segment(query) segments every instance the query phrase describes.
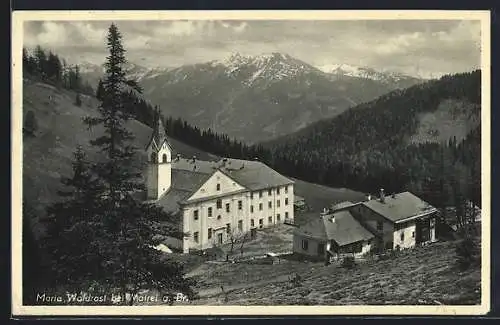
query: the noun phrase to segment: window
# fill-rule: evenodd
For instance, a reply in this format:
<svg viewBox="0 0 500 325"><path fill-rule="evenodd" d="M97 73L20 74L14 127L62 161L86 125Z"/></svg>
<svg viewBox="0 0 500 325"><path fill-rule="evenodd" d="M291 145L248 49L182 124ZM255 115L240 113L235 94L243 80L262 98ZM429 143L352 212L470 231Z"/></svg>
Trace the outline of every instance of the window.
<svg viewBox="0 0 500 325"><path fill-rule="evenodd" d="M241 231L243 230L243 222L244 221L240 220L238 222L238 230Z"/></svg>
<svg viewBox="0 0 500 325"><path fill-rule="evenodd" d="M280 200L277 200L276 204L277 202L277 207L280 207Z"/></svg>
<svg viewBox="0 0 500 325"><path fill-rule="evenodd" d="M268 196L271 196L272 194L272 189L269 189L268 192Z"/></svg>
<svg viewBox="0 0 500 325"><path fill-rule="evenodd" d="M242 210L242 202L240 199L238 202L238 210Z"/></svg>
<svg viewBox="0 0 500 325"><path fill-rule="evenodd" d="M413 230L412 234L412 238L415 238L415 232Z"/></svg>
<svg viewBox="0 0 500 325"><path fill-rule="evenodd" d="M403 241L404 241L404 233L403 231L400 235L400 240Z"/></svg>
<svg viewBox="0 0 500 325"><path fill-rule="evenodd" d="M230 204L228 203L227 202L225 208L226 206L226 212L228 212L229 214L230 210Z"/></svg>
<svg viewBox="0 0 500 325"><path fill-rule="evenodd" d="M212 213L212 207L209 207L208 210L208 217L212 217L213 216Z"/></svg>
<svg viewBox="0 0 500 325"><path fill-rule="evenodd" d="M193 212L193 216L194 220L198 220L199 215L199 211L198 210L194 210Z"/></svg>
<svg viewBox="0 0 500 325"><path fill-rule="evenodd" d="M288 205L288 198L285 198L285 205Z"/></svg>
<svg viewBox="0 0 500 325"><path fill-rule="evenodd" d="M162 162L165 163L167 162L167 154L163 154L162 158Z"/></svg>
<svg viewBox="0 0 500 325"><path fill-rule="evenodd" d="M253 192L250 193L250 198L253 199Z"/></svg>
<svg viewBox="0 0 500 325"><path fill-rule="evenodd" d="M193 237L195 242L198 243L199 239L199 234L198 232L194 232Z"/></svg>
<svg viewBox="0 0 500 325"><path fill-rule="evenodd" d="M279 195L280 195L280 190L279 186L276 190L276 194Z"/></svg>
<svg viewBox="0 0 500 325"><path fill-rule="evenodd" d="M229 234L231 231L231 226L228 222L226 225L226 232Z"/></svg>
<svg viewBox="0 0 500 325"><path fill-rule="evenodd" d="M254 219L251 219L251 227L254 227L255 225Z"/></svg>
<svg viewBox="0 0 500 325"><path fill-rule="evenodd" d="M259 198L262 198L263 193L261 189L259 192Z"/></svg>
<svg viewBox="0 0 500 325"><path fill-rule="evenodd" d="M320 255L324 254L325 250L325 245L320 243L319 245L318 243L317 250L318 255Z"/></svg>
<svg viewBox="0 0 500 325"><path fill-rule="evenodd" d="M217 215L217 220L221 220L221 215Z"/></svg>
<svg viewBox="0 0 500 325"><path fill-rule="evenodd" d="M277 222L280 222L280 214L277 214Z"/></svg>
<svg viewBox="0 0 500 325"><path fill-rule="evenodd" d="M208 228L208 239L211 239L212 237L212 228Z"/></svg>
<svg viewBox="0 0 500 325"><path fill-rule="evenodd" d="M259 203L259 211L262 211L263 209L263 204L261 203Z"/></svg>
<svg viewBox="0 0 500 325"><path fill-rule="evenodd" d="M272 217L273 216L269 216L268 219L268 223L272 223L273 222Z"/></svg>
<svg viewBox="0 0 500 325"><path fill-rule="evenodd" d="M254 208L252 204L250 207L250 212L253 213L254 212Z"/></svg>
<svg viewBox="0 0 500 325"><path fill-rule="evenodd" d="M220 199L219 198L216 202L217 209L221 209L222 207L222 200Z"/></svg>
<svg viewBox="0 0 500 325"><path fill-rule="evenodd" d="M262 228L263 226L263 219L261 219L263 218L259 219L259 227Z"/></svg>
<svg viewBox="0 0 500 325"><path fill-rule="evenodd" d="M302 240L302 249L304 250L308 250L308 241L306 240Z"/></svg>
<svg viewBox="0 0 500 325"><path fill-rule="evenodd" d="M288 186L285 186L284 189L285 189L285 193L288 193Z"/></svg>
<svg viewBox="0 0 500 325"><path fill-rule="evenodd" d="M221 187L219 183L217 183L216 188L217 191L220 191Z"/></svg>
<svg viewBox="0 0 500 325"><path fill-rule="evenodd" d="M272 208L272 201L269 201L268 203L268 207L271 208Z"/></svg>
<svg viewBox="0 0 500 325"><path fill-rule="evenodd" d="M383 229L383 222L381 221L377 221L377 229L378 231L382 231Z"/></svg>
<svg viewBox="0 0 500 325"><path fill-rule="evenodd" d="M289 217L289 216L288 212L285 212L285 219L288 219Z"/></svg>

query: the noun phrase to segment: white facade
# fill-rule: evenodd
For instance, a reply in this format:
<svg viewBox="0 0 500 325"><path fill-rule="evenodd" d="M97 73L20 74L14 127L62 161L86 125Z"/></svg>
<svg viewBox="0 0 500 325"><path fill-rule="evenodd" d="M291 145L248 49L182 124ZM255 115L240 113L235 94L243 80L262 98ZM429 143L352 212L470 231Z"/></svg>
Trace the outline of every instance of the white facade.
<svg viewBox="0 0 500 325"><path fill-rule="evenodd" d="M206 249L218 245L230 242L231 236L237 238L249 233L251 229L262 228L285 222L285 216L290 220L294 219L293 204L293 184L263 190L251 191L243 187L218 170L201 187L197 192L187 200L182 210L183 226L183 232L189 234L183 241L183 251L187 252L191 249ZM217 191L217 184L221 186Z"/></svg>
<svg viewBox="0 0 500 325"><path fill-rule="evenodd" d="M154 140L153 140L146 150L148 159L147 176L147 197L151 200L157 200L171 188L172 163L171 161L172 155L171 149L167 142L165 141L158 147Z"/></svg>

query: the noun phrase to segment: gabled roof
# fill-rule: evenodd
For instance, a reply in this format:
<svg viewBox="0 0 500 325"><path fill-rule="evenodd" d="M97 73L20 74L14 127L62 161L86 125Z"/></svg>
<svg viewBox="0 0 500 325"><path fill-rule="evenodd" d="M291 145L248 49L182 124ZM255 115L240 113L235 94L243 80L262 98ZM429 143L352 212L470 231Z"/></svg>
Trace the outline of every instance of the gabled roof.
<svg viewBox="0 0 500 325"><path fill-rule="evenodd" d="M285 185L293 183L293 181L283 176L261 162L232 159L220 160L216 162L193 159L177 158L172 161L172 178L171 189L159 199L158 204L162 206L167 210L171 212L177 212L181 204L185 203L188 198L193 194L217 171L219 171L230 178L243 187L247 190L256 190ZM198 199L204 200L209 198ZM214 195L212 198L218 197Z"/></svg>
<svg viewBox="0 0 500 325"><path fill-rule="evenodd" d="M393 222L395 222L419 215L432 212L437 210L431 205L408 191L396 194L393 198L390 194L385 196L384 202L382 202L378 199L372 199L372 200L363 202L362 204L380 215Z"/></svg>
<svg viewBox="0 0 500 325"><path fill-rule="evenodd" d="M218 161L219 167L224 173L235 180L238 183L250 190L259 190L268 188L293 184L294 181L282 175L265 164L259 161L244 160L225 158Z"/></svg>
<svg viewBox="0 0 500 325"><path fill-rule="evenodd" d="M366 229L352 216L350 212L345 210L322 216L321 216L300 227L295 230L294 234L308 236L320 240L334 240L339 246L343 246L357 242L368 240L375 237L373 234Z"/></svg>

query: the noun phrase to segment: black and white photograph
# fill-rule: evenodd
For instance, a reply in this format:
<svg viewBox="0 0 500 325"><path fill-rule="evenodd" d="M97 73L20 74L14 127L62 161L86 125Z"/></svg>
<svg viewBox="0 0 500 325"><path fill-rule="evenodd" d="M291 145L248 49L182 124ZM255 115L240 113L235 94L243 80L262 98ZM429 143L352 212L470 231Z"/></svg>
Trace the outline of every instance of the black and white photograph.
<svg viewBox="0 0 500 325"><path fill-rule="evenodd" d="M70 315L359 314L485 314L490 308L490 103L489 11L399 11L243 12L50 12L13 12L12 151L12 290L13 312L22 315Z"/></svg>

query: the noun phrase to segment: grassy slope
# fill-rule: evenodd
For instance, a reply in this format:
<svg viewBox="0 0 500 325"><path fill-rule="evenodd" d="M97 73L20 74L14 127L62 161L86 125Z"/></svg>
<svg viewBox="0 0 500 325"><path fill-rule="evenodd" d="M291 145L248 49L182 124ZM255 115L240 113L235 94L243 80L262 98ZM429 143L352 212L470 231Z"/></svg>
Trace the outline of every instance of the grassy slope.
<svg viewBox="0 0 500 325"><path fill-rule="evenodd" d="M78 144L89 150L89 140L97 136L99 130L88 131L81 121L84 116L95 114L99 103L94 97L82 96L82 107L77 107L74 103L77 94L72 91L56 88L47 84L26 80L23 89L23 115L29 110L34 110L39 127L35 138L25 137L23 141L23 192L24 200L35 215L42 215L46 206L58 199L56 192L60 187L60 176L71 176L71 165L73 152ZM319 211L325 206L333 202L347 199L361 198L361 194L350 190L330 188L297 180L296 189L297 194L306 198L313 208ZM195 155L201 159L213 160L218 157L187 145L175 139L170 139L175 154L180 153L184 156L190 156ZM129 128L136 136L135 144L140 149L144 148L151 134L150 128L136 121L130 121ZM95 158L91 150L88 157ZM142 154L141 161L145 158ZM51 102L49 95L53 97Z"/></svg>
<svg viewBox="0 0 500 325"><path fill-rule="evenodd" d="M449 304L480 304L480 281L481 277L480 266L476 265L463 272L455 268L454 242L442 242L402 252L398 256L388 260L358 264L355 269L349 270L333 265L325 266L321 263L303 262L289 260L277 265L247 264L231 264L214 266L199 277L205 287L200 291L201 299L195 304L225 304L219 285L224 285L227 296L227 304L236 305L287 305L291 304L310 305L341 305L364 304L376 305ZM298 273L303 279L301 285L297 287L291 286L288 277Z"/></svg>
<svg viewBox="0 0 500 325"><path fill-rule="evenodd" d="M359 202L365 199L365 195L363 193L344 188L334 188L311 183L296 179L294 179L295 183L295 194L304 198L312 212L320 212L324 207L328 207L329 205L345 201Z"/></svg>
<svg viewBox="0 0 500 325"><path fill-rule="evenodd" d="M44 213L44 207L58 199L56 192L60 187L60 176L71 176L71 164L74 150L79 143L86 149L90 149L88 142L99 134L99 130L88 131L81 121L84 116L96 114L98 102L94 97L82 96L82 106L78 107L74 105L76 94L72 91L58 89L46 84L26 81L23 88L23 113L33 109L38 123L38 130L35 138L23 137L23 192L24 200L37 216ZM144 162L144 148L151 134L150 128L134 120L129 122L129 128L136 137L134 144L139 148L141 153L139 161ZM217 157L184 144L174 139L170 139L175 154L180 153L185 156L197 155L201 159L216 159ZM86 150L92 160L97 157L91 150ZM54 96L51 102L49 95Z"/></svg>

